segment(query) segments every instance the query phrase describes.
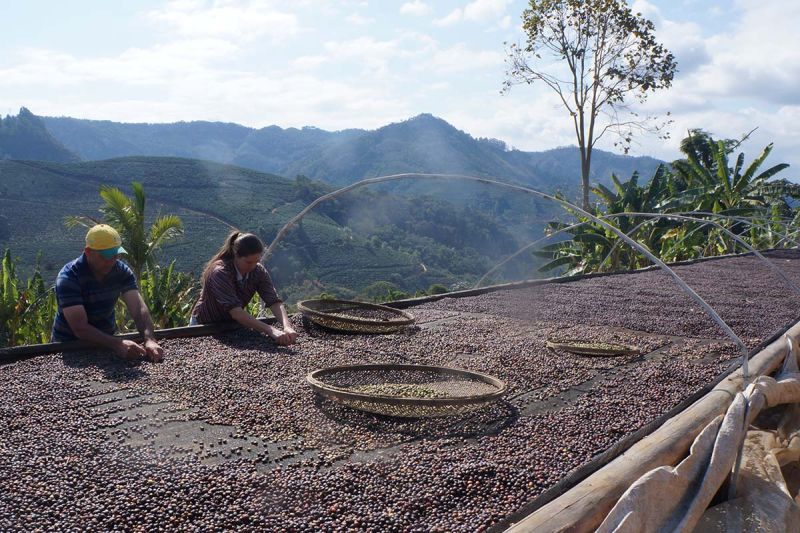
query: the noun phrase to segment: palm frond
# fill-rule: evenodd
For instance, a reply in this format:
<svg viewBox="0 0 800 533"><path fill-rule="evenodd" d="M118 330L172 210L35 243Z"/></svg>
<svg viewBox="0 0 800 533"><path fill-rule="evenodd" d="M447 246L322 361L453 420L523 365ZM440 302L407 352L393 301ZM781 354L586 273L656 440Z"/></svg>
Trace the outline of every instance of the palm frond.
<svg viewBox="0 0 800 533"><path fill-rule="evenodd" d="M132 182L132 188L134 192L134 206L137 213L144 214L145 210L146 199L143 186L140 182Z"/></svg>
<svg viewBox="0 0 800 533"><path fill-rule="evenodd" d="M149 242L150 249L155 250L167 242L182 235L184 231L183 223L179 217L175 215L165 215L156 219L150 228L149 238Z"/></svg>
<svg viewBox="0 0 800 533"><path fill-rule="evenodd" d="M760 166L772 150L774 144L770 143L765 147L760 155L754 160L751 163L746 170L741 179L746 183L750 183L753 179L753 177Z"/></svg>
<svg viewBox="0 0 800 533"><path fill-rule="evenodd" d="M102 222L97 219L88 215L70 215L65 217L64 218L64 223L66 227L71 229L80 226L87 228L90 228Z"/></svg>
<svg viewBox="0 0 800 533"><path fill-rule="evenodd" d="M115 187L105 185L100 187L100 195L106 204L100 208L106 221L121 233L131 233L136 225L136 217L132 209L130 199L119 189Z"/></svg>

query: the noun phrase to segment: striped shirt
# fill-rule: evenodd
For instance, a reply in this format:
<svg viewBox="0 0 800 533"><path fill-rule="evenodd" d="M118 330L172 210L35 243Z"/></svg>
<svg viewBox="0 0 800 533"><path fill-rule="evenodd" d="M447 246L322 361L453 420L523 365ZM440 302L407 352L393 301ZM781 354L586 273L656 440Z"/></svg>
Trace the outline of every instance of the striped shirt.
<svg viewBox="0 0 800 533"><path fill-rule="evenodd" d="M245 308L257 292L268 307L283 302L278 296L268 273L264 266L260 263L244 277L240 278L232 260L218 260L213 266L202 288L201 295L194 307L192 315L197 316L198 322L202 324L229 321L233 320L230 314L230 310L237 307Z"/></svg>
<svg viewBox="0 0 800 533"><path fill-rule="evenodd" d="M108 334L114 334L116 330L115 305L120 295L138 288L134 274L126 264L118 260L112 269L100 282L92 272L85 254L65 265L57 275L55 289L58 306L51 334L53 341L60 342L77 339L65 318L63 309L79 305L84 307L90 325Z"/></svg>

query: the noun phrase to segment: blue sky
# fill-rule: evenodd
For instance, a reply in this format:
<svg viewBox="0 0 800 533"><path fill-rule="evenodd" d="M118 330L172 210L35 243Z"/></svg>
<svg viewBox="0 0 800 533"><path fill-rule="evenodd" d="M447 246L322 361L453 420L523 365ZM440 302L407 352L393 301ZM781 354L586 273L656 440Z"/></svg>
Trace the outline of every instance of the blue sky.
<svg viewBox="0 0 800 533"><path fill-rule="evenodd" d="M574 143L569 118L545 88L517 86L508 95L499 94L505 74L504 42L521 42L520 15L527 2L518 0L376 1L299 0L292 2L261 0L140 0L135 2L27 0L3 6L4 31L0 49L0 112L13 115L23 105L37 114L134 122L169 122L181 120L221 120L259 127L275 124L283 127L311 125L326 129L375 128L425 112L435 114L474 136L498 138L519 149L540 150ZM777 146L769 161L793 163L787 178L800 168L800 45L793 25L800 17L800 3L771 0L636 0L632 5L656 23L658 38L676 54L680 70L671 89L652 95L640 112L655 114L673 113L672 140L641 136L631 152L669 159L678 157L677 144L688 128L701 127L721 137L734 137L758 127L744 149L752 159L770 141ZM600 147L611 149L611 139Z"/></svg>

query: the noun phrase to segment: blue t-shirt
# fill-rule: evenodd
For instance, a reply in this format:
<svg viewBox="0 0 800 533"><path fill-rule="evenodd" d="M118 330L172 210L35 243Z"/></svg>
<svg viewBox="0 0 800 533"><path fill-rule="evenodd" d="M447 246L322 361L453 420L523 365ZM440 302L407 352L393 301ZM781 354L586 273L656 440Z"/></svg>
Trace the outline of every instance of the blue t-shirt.
<svg viewBox="0 0 800 533"><path fill-rule="evenodd" d="M129 267L118 259L115 265L102 281L97 280L90 268L85 254L66 264L59 273L56 280L55 289L58 307L52 330L52 341L59 342L77 339L64 316L62 309L80 304L84 306L89 324L108 334L114 334L116 330L115 313L115 305L120 295L131 290L138 290L135 276Z"/></svg>

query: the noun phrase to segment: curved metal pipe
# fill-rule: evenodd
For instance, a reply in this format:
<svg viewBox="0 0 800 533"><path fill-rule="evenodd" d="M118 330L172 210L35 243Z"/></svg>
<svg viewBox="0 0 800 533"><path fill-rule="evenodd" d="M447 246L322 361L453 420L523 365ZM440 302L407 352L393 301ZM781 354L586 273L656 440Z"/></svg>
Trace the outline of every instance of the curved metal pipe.
<svg viewBox="0 0 800 533"><path fill-rule="evenodd" d="M601 262L599 266L602 267L605 263L611 256L614 251L618 248L622 241L616 241L612 246L608 253ZM646 224L653 222L653 219L649 220L644 220L638 224L627 233L629 236L633 236L640 228Z"/></svg>
<svg viewBox="0 0 800 533"><path fill-rule="evenodd" d="M707 216L713 216L719 218L732 219L738 222L743 223L763 229L768 226L763 224L758 224L748 219L729 215L699 211L690 211L688 212L680 212L675 214L682 215L690 215L695 214ZM652 222L652 220L645 220L634 227L627 235L633 235L639 228L648 223ZM602 266L611 255L616 248L620 245L621 241L617 241L609 252L600 264ZM776 243L779 244L788 238L788 234ZM687 238L690 234L688 234L677 242L681 242ZM793 239L791 239L796 245L800 246L799 242ZM706 224L702 224L698 229L705 227ZM697 230L693 230L692 233Z"/></svg>
<svg viewBox="0 0 800 533"><path fill-rule="evenodd" d="M800 229L799 229L789 233L789 232L775 243L775 247L779 247L783 242L787 240L792 240L796 245L797 243L799 247L798 241L794 240L795 239L790 238L790 235L797 235L800 233Z"/></svg>
<svg viewBox="0 0 800 533"><path fill-rule="evenodd" d="M454 174L402 173L365 179L324 195L316 199L283 226L262 256L262 262L270 257L275 247L290 229L310 211L322 202L336 197L349 191L372 184L410 178L437 179L458 179L494 185L536 196L553 202L568 210L579 213L612 232L644 255L669 275L684 292L697 302L723 331L742 351L742 365L745 383L749 378L747 362L749 351L744 343L710 305L685 282L667 265L657 257L647 248L629 237L618 228L567 201L534 189L490 179Z"/></svg>
<svg viewBox="0 0 800 533"><path fill-rule="evenodd" d="M483 281L501 267L525 251L535 246L543 241L548 240L557 235L587 224L590 222L588 221L583 221L560 229L535 241L526 245L515 252L493 267L482 276L475 284L472 288L479 288Z"/></svg>
<svg viewBox="0 0 800 533"><path fill-rule="evenodd" d="M589 223L587 220L558 230L553 233L524 246L494 266L479 279L473 287L478 288L485 280L500 268L527 250L534 247L541 242L562 233ZM764 226L752 222L746 219L741 219L737 217L704 212L681 212L676 215L697 214L708 215L726 218L732 218L744 223L763 228ZM627 233L628 237L634 235L639 228L660 218L657 213L652 213L653 216L649 220L644 220ZM619 240L614 244L600 264L602 266L623 241ZM600 218L615 218L619 216L625 216L629 213L613 213L600 216ZM708 225L713 225L708 221L699 218L696 222L704 222L696 229L699 229ZM795 290L800 290L796 285ZM800 245L796 240L794 243ZM783 278L789 280L784 275ZM773 264L768 261L771 266Z"/></svg>
<svg viewBox="0 0 800 533"><path fill-rule="evenodd" d="M723 218L737 221L738 222L747 224L762 229L771 229L768 222L763 224L757 223L750 219L731 215L726 215L722 213L715 213L700 211L687 211L685 212L678 212L678 214L685 215L694 215L711 216L719 218ZM780 217L779 220L784 221L792 221L793 219L786 217ZM791 224L781 224L782 228L787 231ZM800 246L799 242L792 239L794 243Z"/></svg>
<svg viewBox="0 0 800 533"><path fill-rule="evenodd" d="M659 214L630 212L618 214L627 216L638 217L661 218L699 222L703 222L713 225L728 235L743 246L761 260L772 270L777 274L793 289L800 294L800 287L795 282L788 278L784 272L761 254L758 250L753 247L743 239L732 232L723 226L713 221L708 221L695 217L691 217L678 214Z"/></svg>

